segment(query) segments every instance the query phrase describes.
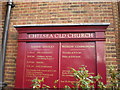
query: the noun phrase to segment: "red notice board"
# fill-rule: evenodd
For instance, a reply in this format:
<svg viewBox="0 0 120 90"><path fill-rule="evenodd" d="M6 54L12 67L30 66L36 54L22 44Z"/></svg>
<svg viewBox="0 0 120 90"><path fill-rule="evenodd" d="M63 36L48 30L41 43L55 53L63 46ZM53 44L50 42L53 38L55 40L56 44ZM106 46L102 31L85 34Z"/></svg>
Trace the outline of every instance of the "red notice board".
<svg viewBox="0 0 120 90"><path fill-rule="evenodd" d="M69 74L70 68L74 68L77 69L82 66L80 65L85 65L89 71L95 75L100 74L103 78L102 80L105 84L106 80L106 71L104 50L105 42L104 32L108 25L75 25L71 26L25 26L16 26L16 30L17 29L19 34L18 39L18 52L16 64L16 73L15 88L32 88L31 84L32 84L31 80L35 79L36 77L40 78L38 79L45 78L44 84L45 84L53 88L55 79L59 82L55 85L59 88L63 88L66 85L72 86L71 82L75 82L75 79Z"/></svg>

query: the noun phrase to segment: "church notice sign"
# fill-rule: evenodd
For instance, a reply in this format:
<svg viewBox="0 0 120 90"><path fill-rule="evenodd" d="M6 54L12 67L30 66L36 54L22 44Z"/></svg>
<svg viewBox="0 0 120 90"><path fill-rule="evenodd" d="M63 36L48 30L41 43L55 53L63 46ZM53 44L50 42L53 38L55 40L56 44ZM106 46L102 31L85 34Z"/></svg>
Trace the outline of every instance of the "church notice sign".
<svg viewBox="0 0 120 90"><path fill-rule="evenodd" d="M28 43L26 50L26 55L25 68L24 83L25 87L30 87L29 85L33 84L31 83L31 79L32 80L36 78L37 77L41 79L41 78L45 78L45 84L47 85L48 82L49 86L53 86L54 82L54 80L57 80L58 78L58 54L55 53L58 53L58 44L56 43Z"/></svg>
<svg viewBox="0 0 120 90"><path fill-rule="evenodd" d="M56 80L59 80L60 86L60 87L64 87L64 86L69 84L71 87L71 82L73 82L75 81L73 77L71 77L70 72L70 68L74 68L77 69L83 65L87 65L90 71L95 73L96 68L95 65L95 47L94 43L84 43L78 42L68 43L64 43L58 42L60 43L27 43L26 52L26 58L25 62L24 80L24 87L31 87L30 85L32 84L31 80L35 79L37 76L39 79L44 78L45 80L44 84L45 84L52 87L53 88L55 79ZM87 53L87 57L86 55ZM92 63L89 63L90 62ZM91 67L93 68L90 68Z"/></svg>
<svg viewBox="0 0 120 90"><path fill-rule="evenodd" d="M31 39L54 39L67 38L65 39L74 38L94 38L94 33L56 33L52 34L51 33L47 34L28 34L28 38Z"/></svg>
<svg viewBox="0 0 120 90"><path fill-rule="evenodd" d="M51 89L55 85L59 88L64 88L65 85L69 85L70 87L74 86L70 83L76 82L73 76L71 76L70 72L70 68L80 69L78 68L82 66L80 65L86 65L88 70L95 75L100 74L103 78L102 82L103 81L105 84L106 80L105 60L104 57L104 44L105 40L104 36L105 28L108 25L104 26L100 26L92 25L92 28L91 26L87 26L87 28L83 26L72 26L69 30L69 26L59 27L35 27L35 26L31 28L32 27L16 27L19 33L18 40L18 53L16 63L16 73L15 88L32 88L32 80L36 78L36 77L40 79L44 78L44 80L43 84L50 86ZM54 80L58 80L58 83L54 84Z"/></svg>

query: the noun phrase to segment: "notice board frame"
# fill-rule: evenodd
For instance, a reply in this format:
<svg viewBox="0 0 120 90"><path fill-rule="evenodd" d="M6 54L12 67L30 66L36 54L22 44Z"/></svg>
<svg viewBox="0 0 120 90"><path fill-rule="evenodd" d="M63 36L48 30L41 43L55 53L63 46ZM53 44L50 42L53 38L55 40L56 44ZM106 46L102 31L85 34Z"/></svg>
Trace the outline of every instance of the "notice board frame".
<svg viewBox="0 0 120 90"><path fill-rule="evenodd" d="M63 25L59 24L53 25L52 24L46 25L48 24L40 25L20 25L14 26L17 30L19 34L18 35L18 52L17 59L16 64L17 62L16 69L16 77L15 88L24 88L24 78L23 80L24 74L24 68L25 70L24 62L26 58L26 54L24 50L25 50L27 41L28 42L67 42L67 41L71 42L75 41L76 42L95 42L96 49L96 53L97 69L96 73L99 73L103 78L103 82L106 83L106 72L105 55L105 48L104 50L105 44L105 33L106 29L109 25L109 23L100 23L92 24L94 23L88 24L89 23L85 24L86 23L82 24L67 24ZM44 39L36 38L28 38L28 35L31 34L44 34L42 33L46 34L50 33L54 34L59 33L94 33L94 35L91 39L91 37L84 38L73 38L67 39L63 38L55 39L48 38ZM23 63L23 66L19 64L22 63Z"/></svg>

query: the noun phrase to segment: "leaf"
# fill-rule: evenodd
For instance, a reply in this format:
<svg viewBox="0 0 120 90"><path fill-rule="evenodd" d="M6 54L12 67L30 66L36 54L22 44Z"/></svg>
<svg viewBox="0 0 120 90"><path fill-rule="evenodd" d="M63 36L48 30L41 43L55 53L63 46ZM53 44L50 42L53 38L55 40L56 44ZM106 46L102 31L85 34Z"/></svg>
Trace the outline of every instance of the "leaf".
<svg viewBox="0 0 120 90"><path fill-rule="evenodd" d="M54 83L58 83L59 80L55 80Z"/></svg>
<svg viewBox="0 0 120 90"><path fill-rule="evenodd" d="M53 88L58 88L55 86L53 86Z"/></svg>
<svg viewBox="0 0 120 90"><path fill-rule="evenodd" d="M71 88L67 85L65 85L65 88Z"/></svg>

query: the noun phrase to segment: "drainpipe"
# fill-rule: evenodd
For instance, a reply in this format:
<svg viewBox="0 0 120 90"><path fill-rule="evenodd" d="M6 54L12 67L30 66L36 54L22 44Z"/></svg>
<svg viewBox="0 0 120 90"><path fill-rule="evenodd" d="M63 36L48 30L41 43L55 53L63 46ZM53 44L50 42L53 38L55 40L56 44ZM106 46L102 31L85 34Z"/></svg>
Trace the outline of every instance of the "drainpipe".
<svg viewBox="0 0 120 90"><path fill-rule="evenodd" d="M2 71L0 71L2 73L1 76L2 74L1 78L2 77L1 81L3 82L0 82L0 87L2 87L6 85L6 83L4 83L4 68L6 56L6 49L8 36L8 32L10 21L11 9L16 5L13 4L13 0L8 0L7 4L7 8L6 13L4 25L3 35L2 42L2 46L1 53L2 51L1 56L1 61L0 62L3 62L1 63L2 65Z"/></svg>

